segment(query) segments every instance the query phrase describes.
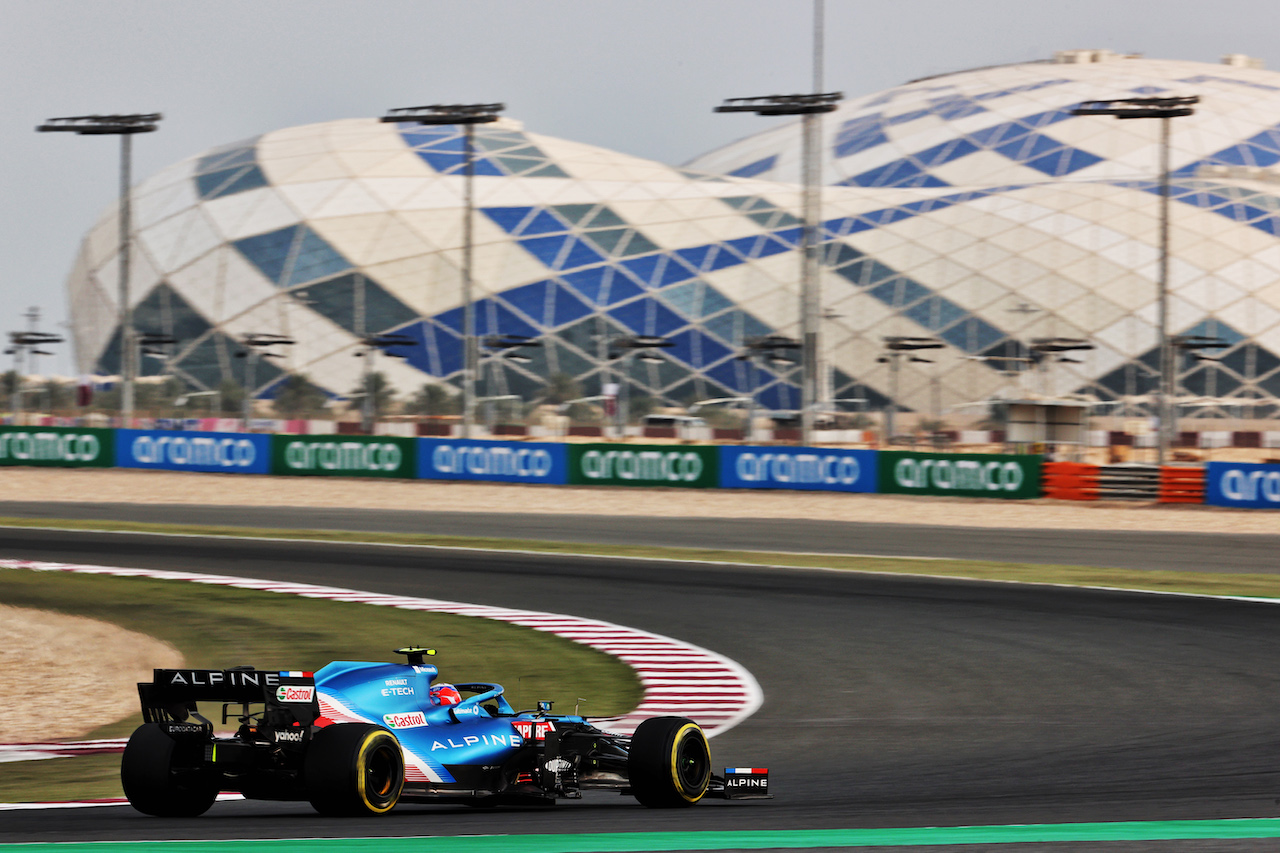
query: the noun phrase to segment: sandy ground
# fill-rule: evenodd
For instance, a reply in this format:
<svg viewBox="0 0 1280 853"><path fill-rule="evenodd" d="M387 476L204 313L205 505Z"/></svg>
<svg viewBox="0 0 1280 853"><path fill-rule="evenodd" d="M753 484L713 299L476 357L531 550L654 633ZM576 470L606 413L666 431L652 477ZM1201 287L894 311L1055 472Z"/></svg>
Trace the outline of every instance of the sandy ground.
<svg viewBox="0 0 1280 853"><path fill-rule="evenodd" d="M182 666L182 657L173 647L150 637L86 618L0 605L0 742L32 742L79 736L107 722L123 718L137 711L136 682L150 680L152 669Z"/></svg>
<svg viewBox="0 0 1280 853"><path fill-rule="evenodd" d="M1280 513L1188 505L1160 505L1132 502L1007 501L811 492L529 486L457 482L322 478L271 478L112 469L56 469L0 468L0 499L13 500L25 496L42 501L366 508L723 518L788 518L987 527L1264 533L1280 533Z"/></svg>

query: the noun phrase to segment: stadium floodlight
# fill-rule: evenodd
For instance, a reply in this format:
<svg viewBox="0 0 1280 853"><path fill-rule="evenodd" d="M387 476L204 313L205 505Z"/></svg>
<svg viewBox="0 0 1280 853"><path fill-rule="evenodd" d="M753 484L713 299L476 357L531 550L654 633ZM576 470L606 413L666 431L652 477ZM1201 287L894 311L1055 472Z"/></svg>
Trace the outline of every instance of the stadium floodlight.
<svg viewBox="0 0 1280 853"><path fill-rule="evenodd" d="M780 116L803 115L833 112L844 95L840 92L824 93L759 96L726 99L724 103L713 110L718 113L749 112L764 116Z"/></svg>
<svg viewBox="0 0 1280 853"><path fill-rule="evenodd" d="M1097 348L1093 344L1084 339L1060 337L1048 337L1044 338L1032 338L1029 349L1034 352L1051 353L1091 350Z"/></svg>
<svg viewBox="0 0 1280 853"><path fill-rule="evenodd" d="M883 340L886 353L878 358L876 362L888 364L890 373L890 391L884 419L885 443L889 444L895 433L897 401L899 390L899 369L901 357L907 356L909 361L915 363L935 363L931 360L910 354L919 351L945 348L945 344L939 338L916 336L884 336Z"/></svg>
<svg viewBox="0 0 1280 853"><path fill-rule="evenodd" d="M474 210L474 125L496 122L506 105L501 103L481 104L438 104L390 109L380 120L385 123L405 123L425 125L461 125L464 129L463 163L464 183L464 206L462 276L463 337L464 359L462 437L470 439L474 417L475 397L475 382L478 365L472 283L473 226Z"/></svg>
<svg viewBox="0 0 1280 853"><path fill-rule="evenodd" d="M543 345L541 341L528 336L513 334L491 334L484 337L482 344L485 350L481 365L481 375L486 381L486 396L476 401L485 403L485 424L492 431L495 411L492 403L503 400L522 399L517 395L505 394L505 383L501 373L501 362L531 363L532 358L521 351L527 348L539 348ZM484 377L483 363L484 359L490 362L490 377Z"/></svg>
<svg viewBox="0 0 1280 853"><path fill-rule="evenodd" d="M817 248L821 211L820 182L818 178L820 159L820 115L836 110L843 96L842 92L814 93L807 94L777 95L728 99L713 110L718 113L735 113L750 112L762 116L800 116L802 135L801 169L802 173L801 215L800 328L802 373L801 390L801 444L809 445L814 421L814 409L818 399L820 328L819 308L821 301ZM820 49L815 45L815 89L820 85ZM816 33L821 31L820 22L815 28Z"/></svg>
<svg viewBox="0 0 1280 853"><path fill-rule="evenodd" d="M259 358L282 358L280 354L269 351L271 347L295 345L296 341L289 337L273 334L248 333L240 340L245 349L235 353L236 358L245 358L245 377L243 407L244 432L248 432L252 413L253 399L253 387L255 383L256 363Z"/></svg>
<svg viewBox="0 0 1280 853"><path fill-rule="evenodd" d="M1229 342L1216 336L1194 335L1170 335L1169 342L1170 351L1174 353L1174 368L1173 372L1175 377L1181 372L1183 354L1189 355L1193 362L1219 363L1221 359L1204 354L1203 350L1212 349L1226 349L1233 345ZM1178 415L1177 406L1172 406L1171 410L1173 421L1173 432L1177 434L1177 423ZM1174 395L1178 393L1177 382L1173 387Z"/></svg>
<svg viewBox="0 0 1280 853"><path fill-rule="evenodd" d="M1152 118L1169 118L1187 116L1194 114L1194 105L1200 102L1199 96L1173 96L1169 97L1141 97L1085 101L1071 111L1073 115L1105 115L1123 119Z"/></svg>
<svg viewBox="0 0 1280 853"><path fill-rule="evenodd" d="M146 114L121 114L80 116L52 118L37 127L37 132L70 132L82 135L129 135L154 131L158 129L158 122L163 118L159 112Z"/></svg>
<svg viewBox="0 0 1280 853"><path fill-rule="evenodd" d="M133 315L130 299L129 264L131 220L130 190L131 180L131 141L134 134L155 132L162 117L160 113L92 115L51 118L36 128L37 132L67 132L83 135L119 135L121 139L120 167L118 313L121 336L121 369L122 383L121 414L126 427L130 427L134 408L134 386L137 370L137 345L134 340Z"/></svg>
<svg viewBox="0 0 1280 853"><path fill-rule="evenodd" d="M221 414L221 390L209 390L207 391L200 391L188 392L180 396L173 401L174 407L183 407L187 405L191 398L196 397L207 396L211 398L210 403L209 415L211 419L217 414Z"/></svg>
<svg viewBox="0 0 1280 853"><path fill-rule="evenodd" d="M374 408L376 403L375 394L372 388L372 377L374 370L375 353L381 350L391 357L407 358L407 356L397 351L397 347L417 345L417 341L409 335L391 333L385 333L365 336L361 340L362 348L355 353L356 357L363 357L363 392L361 396L361 428L363 433L372 434L376 412Z"/></svg>
<svg viewBox="0 0 1280 853"><path fill-rule="evenodd" d="M140 355L144 357L149 357L165 361L164 372L168 372L168 359L172 356L171 347L177 343L177 338L171 335L151 333L137 333L134 338Z"/></svg>
<svg viewBox="0 0 1280 853"><path fill-rule="evenodd" d="M1174 356L1168 333L1169 300L1168 295L1170 191L1170 119L1195 114L1194 105L1200 102L1199 96L1139 97L1086 101L1071 111L1074 116L1111 116L1121 120L1153 118L1160 119L1159 172L1160 211L1157 322L1160 376L1156 398L1159 427L1157 435L1157 465L1164 465L1171 446L1174 428L1172 402L1176 384Z"/></svg>
<svg viewBox="0 0 1280 853"><path fill-rule="evenodd" d="M4 350L4 354L13 355L14 359L13 375L14 381L11 391L10 405L14 418L14 423L20 423L19 418L22 413L22 385L24 357L27 371L34 372L31 366L36 355L52 355L52 353L37 347L63 342L64 338L55 334L33 331L14 331L8 333L10 346Z"/></svg>
<svg viewBox="0 0 1280 853"><path fill-rule="evenodd" d="M784 377L796 367L796 361L788 356L790 352L802 349L803 345L800 341L782 335L773 334L769 335L749 337L745 340L743 349L736 358L748 362L749 378L749 401L744 439L751 440L757 404L759 362L766 362L773 367L781 369Z"/></svg>
<svg viewBox="0 0 1280 853"><path fill-rule="evenodd" d="M664 336L650 335L631 335L608 340L607 357L611 362L615 362L619 381L619 394L615 401L618 438L625 438L625 428L629 418L630 383L627 374L626 359L631 356L650 364L658 364L665 360L653 350L674 347L674 341Z"/></svg>

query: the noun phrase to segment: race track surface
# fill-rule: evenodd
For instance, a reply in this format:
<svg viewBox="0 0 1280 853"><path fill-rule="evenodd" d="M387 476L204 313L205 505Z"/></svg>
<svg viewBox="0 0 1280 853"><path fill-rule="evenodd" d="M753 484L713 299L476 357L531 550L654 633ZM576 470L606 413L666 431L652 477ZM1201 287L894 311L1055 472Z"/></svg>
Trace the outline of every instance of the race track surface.
<svg viewBox="0 0 1280 853"><path fill-rule="evenodd" d="M304 543L214 540L0 529L0 553L5 557L225 573L575 614L674 636L728 655L753 672L766 696L758 714L712 742L716 764L770 766L776 799L765 803L708 803L677 812L646 811L629 798L605 795L537 810L408 806L378 820L324 820L300 804L221 803L200 819L176 821L145 818L126 807L0 814L0 842L647 831L666 830L805 829L1257 817L1280 815L1280 729L1276 726L1280 678L1280 608L1268 604L824 572ZM1217 841L1210 847L1161 844L1161 850L1246 849ZM1061 533L1056 544L1067 549L1074 534Z"/></svg>
<svg viewBox="0 0 1280 853"><path fill-rule="evenodd" d="M1142 531L1068 531L760 518L691 518L521 513L488 513L408 510L117 504L0 501L0 517L154 522L159 523L493 537L566 542L906 556L1116 568L1220 572L1273 573L1280 571L1280 535L1152 532ZM982 513L983 503L971 502L974 513Z"/></svg>

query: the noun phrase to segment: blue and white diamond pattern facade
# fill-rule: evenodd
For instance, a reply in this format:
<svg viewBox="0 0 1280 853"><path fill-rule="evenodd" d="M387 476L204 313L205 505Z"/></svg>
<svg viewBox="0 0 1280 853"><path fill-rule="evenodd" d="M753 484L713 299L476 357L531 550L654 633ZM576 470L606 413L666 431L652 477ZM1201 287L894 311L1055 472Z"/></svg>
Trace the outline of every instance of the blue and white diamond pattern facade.
<svg viewBox="0 0 1280 853"><path fill-rule="evenodd" d="M1220 361L1184 364L1179 389L1190 396L1280 397L1280 79L1260 69L1091 54L1066 54L1068 60L990 68L924 80L847 103L825 118L822 281L824 394L882 401L890 385L880 340L887 335L931 335L947 343L930 364L903 364L898 403L924 412L1012 390L1138 397L1152 390L1155 372L1158 123L1070 115L1080 101L1138 94L1198 94L1198 112L1174 121L1171 332L1218 336L1231 344ZM463 187L461 131L356 119L285 129L208 152L159 173L134 189L136 327L180 338L172 370L199 389L239 376L235 340L246 333L281 333L299 341L278 365L259 366L257 394L269 396L285 372L300 372L331 393L345 394L360 382L359 339L366 334L398 331L417 343L378 367L406 394L429 381L459 382L462 365L460 286ZM764 406L795 408L797 375L752 369L736 355L752 335L798 333L798 129L785 124L720 149L679 168L527 132L514 120L477 129L475 268L477 332L539 336L545 343L528 365L503 363L497 386L482 390L534 398L552 373L574 375L590 394L617 376L605 357L609 339L638 333L672 339L661 363L627 360L631 392L675 404L759 389ZM112 210L87 237L69 281L78 360L85 371L115 372L120 355L115 318L116 224ZM1002 370L1036 337L1088 338L1097 348L1015 381Z"/></svg>

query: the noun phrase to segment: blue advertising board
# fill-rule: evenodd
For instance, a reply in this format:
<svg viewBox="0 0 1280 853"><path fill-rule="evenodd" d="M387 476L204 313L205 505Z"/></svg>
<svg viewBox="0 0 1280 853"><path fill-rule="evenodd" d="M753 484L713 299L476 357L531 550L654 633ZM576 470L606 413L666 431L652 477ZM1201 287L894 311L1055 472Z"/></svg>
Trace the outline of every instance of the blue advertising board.
<svg viewBox="0 0 1280 853"><path fill-rule="evenodd" d="M877 491L878 457L877 451L810 447L778 447L722 446L719 467L721 488L759 488L859 492L873 492Z"/></svg>
<svg viewBox="0 0 1280 853"><path fill-rule="evenodd" d="M418 438L418 478L423 479L534 483L563 485L568 483L567 445L561 444L439 438Z"/></svg>
<svg viewBox="0 0 1280 853"><path fill-rule="evenodd" d="M1280 509L1280 465L1225 462L1211 462L1206 466L1205 485L1205 503L1213 505L1235 507Z"/></svg>
<svg viewBox="0 0 1280 853"><path fill-rule="evenodd" d="M271 435L251 434L116 429L116 467L226 473L270 474L271 454Z"/></svg>

